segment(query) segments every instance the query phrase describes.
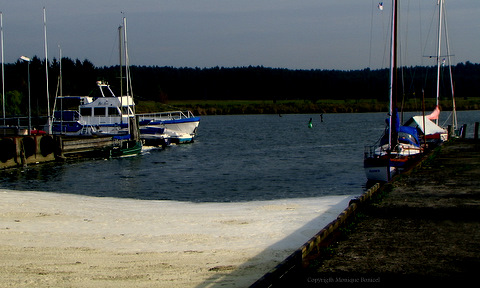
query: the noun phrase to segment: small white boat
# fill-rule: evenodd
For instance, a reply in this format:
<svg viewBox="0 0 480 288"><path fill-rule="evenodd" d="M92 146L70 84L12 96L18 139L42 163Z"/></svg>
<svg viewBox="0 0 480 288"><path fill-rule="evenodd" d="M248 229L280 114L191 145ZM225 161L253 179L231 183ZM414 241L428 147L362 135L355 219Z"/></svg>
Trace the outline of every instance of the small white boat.
<svg viewBox="0 0 480 288"><path fill-rule="evenodd" d="M191 111L170 111L168 112L164 112L145 114L137 114L140 128L140 137L146 140L165 139L169 139L171 143L191 143L196 135L200 120L200 117L195 116Z"/></svg>
<svg viewBox="0 0 480 288"><path fill-rule="evenodd" d="M438 144L444 142L448 140L448 131L441 127L437 125L431 120L426 116L414 116L407 120L404 125L407 126L417 128L421 137L418 138L422 139L423 135L425 138L425 143L430 144Z"/></svg>

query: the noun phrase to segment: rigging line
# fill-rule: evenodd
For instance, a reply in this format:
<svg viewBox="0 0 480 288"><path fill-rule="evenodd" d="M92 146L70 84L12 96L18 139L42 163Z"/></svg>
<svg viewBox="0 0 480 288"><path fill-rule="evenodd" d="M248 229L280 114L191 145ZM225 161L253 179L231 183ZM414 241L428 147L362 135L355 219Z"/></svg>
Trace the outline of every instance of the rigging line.
<svg viewBox="0 0 480 288"><path fill-rule="evenodd" d="M371 67L372 50L372 46L373 30L373 23L374 7L374 0L372 0L371 4L372 10L371 15L371 19L370 36L370 41L369 46L370 44L369 51L369 57L368 66L366 67Z"/></svg>
<svg viewBox="0 0 480 288"><path fill-rule="evenodd" d="M419 41L420 55L424 55L422 53L422 51L423 36L422 21L421 5L420 2L422 1L418 1L419 25L420 29L419 30ZM424 66L423 59L423 57L420 57L420 62L421 66Z"/></svg>
<svg viewBox="0 0 480 288"><path fill-rule="evenodd" d="M423 55L427 55L426 51L429 43L430 36L433 30L433 25L438 21L436 21L437 9L435 8L436 9L432 9L432 16L429 18L431 19L430 24L428 30L427 37L425 41L425 44L423 50ZM435 4L433 5L437 6L437 4Z"/></svg>
<svg viewBox="0 0 480 288"><path fill-rule="evenodd" d="M436 27L435 23L439 21L437 21L437 15L438 15L436 6L439 4L433 4L432 14L431 14L430 18L430 22L427 33L424 46L423 49L423 55L427 55L426 51L430 44L431 45L435 45L431 43L429 43L429 42L431 38L431 34L434 30L434 26ZM426 88L427 86L429 75L430 70L427 66L425 72L425 77L423 85L422 90ZM436 57L437 56L433 57L424 56L424 57L428 57L429 59L434 58L436 59Z"/></svg>
<svg viewBox="0 0 480 288"><path fill-rule="evenodd" d="M441 66L442 66L440 60L441 44L442 28L443 4L443 0L439 0L438 2L439 10L438 26L437 31L438 29L437 36L437 47L436 51L437 51L436 55L437 77L436 102L436 106L439 107L440 103L440 86ZM435 124L439 124L439 120L438 118L434 120Z"/></svg>
<svg viewBox="0 0 480 288"><path fill-rule="evenodd" d="M450 48L449 40L448 36L448 32L447 15L445 1L444 3L443 11L444 13L444 18L443 16L444 22L445 36L447 55L447 63L449 70L450 85L452 98L452 113L450 114L453 114L452 121L452 125L454 130L457 129L457 119L455 103L454 89L452 72L452 68Z"/></svg>
<svg viewBox="0 0 480 288"><path fill-rule="evenodd" d="M409 69L406 70L409 74L410 78L411 79L409 85L408 83L408 88L405 89L404 97L409 93L413 93L411 94L415 95L415 87L414 82L415 76L417 69L417 67L413 67ZM409 0L408 0L407 7L407 22L405 40L405 61L407 61L408 57L408 48L409 30L410 16L411 8L410 10L411 5L411 1ZM420 53L421 51L421 44L420 45ZM420 57L421 60L424 57ZM404 88L407 86L406 83ZM422 43L420 40L419 43ZM404 75L404 77L406 76L408 75Z"/></svg>
<svg viewBox="0 0 480 288"><path fill-rule="evenodd" d="M441 78L442 87L443 91L446 91L445 84L445 77L443 71L442 72L440 76ZM441 125L441 127L445 127L447 125L445 125L450 118L451 117L451 113L450 113L446 115L448 115L448 116ZM446 68L442 67L442 71L443 70ZM443 96L446 97L446 95Z"/></svg>
<svg viewBox="0 0 480 288"><path fill-rule="evenodd" d="M109 58L107 63L110 63L110 66L112 66L111 63L115 63L115 65L116 65L118 61L116 60L112 60L113 56L118 57L117 55L118 51L118 42L119 44L118 34L116 33L114 33L115 35L111 50Z"/></svg>
<svg viewBox="0 0 480 288"><path fill-rule="evenodd" d="M406 20L398 23L407 23L404 25L405 33L400 33L404 37L399 37L398 44L399 48L397 69L399 69L400 77L400 84L399 91L401 94L402 99L401 100L401 120L403 123L403 111L405 99L405 93L406 95L405 88L405 67L407 60L407 52L408 32L409 24L408 26L409 20L408 22L409 14L409 6L410 1L408 1L407 8L407 14L405 18L402 17L403 10L399 8L397 12L398 14L397 19L405 19ZM401 27L401 25L397 26ZM398 29L402 30L401 28ZM401 5L403 4L398 4Z"/></svg>
<svg viewBox="0 0 480 288"><path fill-rule="evenodd" d="M385 16L383 16L381 17L382 23L382 27L383 31L382 35L383 37L382 42L384 46L383 56L382 60L381 67L386 67L387 59L389 56L389 50L390 50L389 46L389 42L388 42L390 30L385 27L390 24L385 25ZM389 19L391 20L390 17L389 15Z"/></svg>
<svg viewBox="0 0 480 288"><path fill-rule="evenodd" d="M403 52L401 56L401 58L403 54L403 59L401 63L403 63L403 65L401 66L407 65L408 61L408 49L409 29L410 25L409 27L410 20L409 22L410 12L410 0L407 1L406 13L405 22L404 20L405 26L405 32L404 36L405 38L404 43L404 47Z"/></svg>
<svg viewBox="0 0 480 288"><path fill-rule="evenodd" d="M403 123L403 109L405 94L405 70L404 68L406 64L407 60L407 50L408 44L407 46L408 40L408 25L409 5L410 1L408 1L407 4L407 14L404 21L402 22L406 23L405 26L404 42L405 42L404 48L403 48L401 39L399 42L400 51L399 55L400 59L399 60L399 64L401 75L401 97L402 95L401 109L402 113L401 120ZM399 13L399 17L403 16ZM398 11L401 13L403 12Z"/></svg>
<svg viewBox="0 0 480 288"><path fill-rule="evenodd" d="M381 61L380 67L385 67L386 60L388 48L388 44L387 40L389 36L389 31L385 26L385 17L383 12L379 12L381 25L374 25L375 11L380 10L378 11L383 11L383 4L381 7L380 3L376 6L374 0L372 0L371 5L372 11L371 9L370 41L370 45L368 65L371 69L372 64L372 60L380 59L379 54L383 57ZM377 50L377 47L380 49L382 48L381 46L377 46L373 47L374 46L374 42L377 43L374 39L375 35L379 35L382 41L379 43L383 43L383 48L383 54L379 53L375 53L372 58L373 49ZM378 33L374 33L380 26L382 30Z"/></svg>
<svg viewBox="0 0 480 288"><path fill-rule="evenodd" d="M451 66L451 58L449 57L453 56L455 56L450 53L450 47L448 35L448 30L446 6L444 1L443 13L444 25L444 30L446 44L446 48L447 52L446 51L447 59L447 65Z"/></svg>
<svg viewBox="0 0 480 288"><path fill-rule="evenodd" d="M3 119L3 125L6 126L6 120L5 100L5 87L4 66L4 45L3 24L3 14L0 10L0 39L1 59L1 69L2 77L1 75L2 87L2 93Z"/></svg>

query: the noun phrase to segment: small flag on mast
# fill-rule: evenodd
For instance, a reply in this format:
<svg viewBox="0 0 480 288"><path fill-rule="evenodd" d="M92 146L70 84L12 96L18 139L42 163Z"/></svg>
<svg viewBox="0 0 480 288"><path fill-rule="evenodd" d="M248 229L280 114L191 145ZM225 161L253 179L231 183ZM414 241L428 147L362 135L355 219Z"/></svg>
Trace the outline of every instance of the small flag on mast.
<svg viewBox="0 0 480 288"><path fill-rule="evenodd" d="M378 7L378 9L382 11L383 9L383 2L380 2L377 7Z"/></svg>

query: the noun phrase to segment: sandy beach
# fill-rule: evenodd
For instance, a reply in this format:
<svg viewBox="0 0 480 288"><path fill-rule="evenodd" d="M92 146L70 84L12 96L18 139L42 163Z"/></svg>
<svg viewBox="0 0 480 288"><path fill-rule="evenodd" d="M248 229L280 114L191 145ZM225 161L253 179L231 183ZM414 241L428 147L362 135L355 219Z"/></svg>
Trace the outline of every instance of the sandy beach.
<svg viewBox="0 0 480 288"><path fill-rule="evenodd" d="M42 192L31 192L0 190L0 223L1 287L238 287L247 287L286 258L337 216L354 196L334 196L315 198L247 202L243 203L200 203L104 198Z"/></svg>

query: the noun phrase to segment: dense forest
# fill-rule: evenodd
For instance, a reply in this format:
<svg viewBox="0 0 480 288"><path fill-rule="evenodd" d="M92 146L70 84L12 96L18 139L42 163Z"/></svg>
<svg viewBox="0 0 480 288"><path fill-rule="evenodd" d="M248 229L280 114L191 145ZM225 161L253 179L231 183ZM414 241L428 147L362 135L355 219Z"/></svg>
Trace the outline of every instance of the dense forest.
<svg viewBox="0 0 480 288"><path fill-rule="evenodd" d="M163 104L174 103L178 106L182 101L190 104L179 105L194 110L197 114L236 113L323 112L345 112L384 111L384 104L388 96L388 69L373 70L369 69L345 71L333 70L298 70L271 68L259 66L228 68L221 67L205 68L181 68L150 66L131 66L130 70L133 95L142 112L154 112L146 110L158 109ZM108 82L116 94L120 95L120 66L96 67L88 60L81 61L63 58L61 64L55 59L49 63L48 76L49 95L50 106L53 107L56 95L95 95L97 90L96 81L101 80ZM44 115L47 107L45 62L35 56L29 64L20 60L12 64L6 64L4 72L6 116L26 114L29 77L33 115ZM408 109L419 109L423 99L436 99L436 67L418 67L399 68L402 103L417 103ZM463 100L461 109L480 109L476 98L480 97L480 64L467 62L458 64L452 67L455 98ZM211 108L216 103L227 100L239 100L262 101L261 109L240 107L235 109ZM449 68L443 66L441 80L442 93L440 99L451 99ZM296 109L287 108L288 103L296 103ZM61 86L58 75L62 75ZM141 105L148 102L150 106Z"/></svg>

